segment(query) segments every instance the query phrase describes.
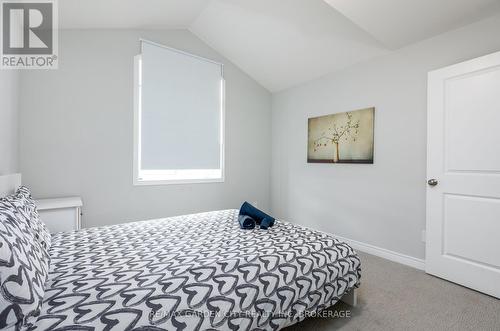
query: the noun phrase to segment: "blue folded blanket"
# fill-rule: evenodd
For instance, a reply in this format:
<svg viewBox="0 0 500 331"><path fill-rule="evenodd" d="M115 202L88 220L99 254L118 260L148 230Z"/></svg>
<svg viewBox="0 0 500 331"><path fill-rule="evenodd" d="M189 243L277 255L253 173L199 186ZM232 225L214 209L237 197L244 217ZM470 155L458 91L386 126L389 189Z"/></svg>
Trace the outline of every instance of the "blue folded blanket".
<svg viewBox="0 0 500 331"><path fill-rule="evenodd" d="M254 229L256 225L256 221L252 218L250 216L244 215L240 215L239 214L238 219L240 226L241 229Z"/></svg>
<svg viewBox="0 0 500 331"><path fill-rule="evenodd" d="M268 228L273 226L274 224L275 219L270 217L265 217L267 218L262 219L260 223L260 228L263 229L268 229Z"/></svg>
<svg viewBox="0 0 500 331"><path fill-rule="evenodd" d="M255 220L256 223L259 224L261 229L266 229L273 226L275 221L275 219L253 206L249 203L245 201L241 207L240 210L239 215L243 215L248 216ZM240 224L241 226L241 221Z"/></svg>

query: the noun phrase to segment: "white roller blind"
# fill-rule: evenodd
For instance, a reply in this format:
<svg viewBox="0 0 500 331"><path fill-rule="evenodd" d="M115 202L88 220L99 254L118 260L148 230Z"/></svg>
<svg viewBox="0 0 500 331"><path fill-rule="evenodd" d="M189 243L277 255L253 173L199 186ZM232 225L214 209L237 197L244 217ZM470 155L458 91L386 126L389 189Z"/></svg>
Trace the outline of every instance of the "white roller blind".
<svg viewBox="0 0 500 331"><path fill-rule="evenodd" d="M222 65L208 60L158 45L143 41L142 46L140 87L141 91L140 148L140 169L146 171L151 170L176 170L221 169L222 165L222 128L223 86Z"/></svg>

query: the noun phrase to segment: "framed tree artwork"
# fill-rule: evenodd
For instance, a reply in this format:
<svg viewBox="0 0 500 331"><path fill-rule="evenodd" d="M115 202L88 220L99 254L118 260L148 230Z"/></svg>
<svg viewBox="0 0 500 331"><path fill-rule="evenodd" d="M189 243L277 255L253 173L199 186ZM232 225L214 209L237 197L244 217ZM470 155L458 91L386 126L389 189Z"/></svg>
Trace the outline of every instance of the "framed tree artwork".
<svg viewBox="0 0 500 331"><path fill-rule="evenodd" d="M373 164L374 146L374 118L375 108L367 108L348 112L339 113L318 117L308 119L308 163L358 163Z"/></svg>

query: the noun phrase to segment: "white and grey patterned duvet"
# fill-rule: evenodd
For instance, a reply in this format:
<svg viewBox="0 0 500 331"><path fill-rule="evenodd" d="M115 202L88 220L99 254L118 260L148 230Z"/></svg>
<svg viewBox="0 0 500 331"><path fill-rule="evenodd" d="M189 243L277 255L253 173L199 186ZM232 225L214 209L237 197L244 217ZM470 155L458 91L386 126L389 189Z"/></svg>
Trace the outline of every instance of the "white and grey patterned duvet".
<svg viewBox="0 0 500 331"><path fill-rule="evenodd" d="M359 284L360 272L360 260L351 247L325 234L280 221L268 230L241 230L237 223L238 210L228 210L82 230L77 232L56 234L52 237L50 272L40 316L32 321L26 328L37 330L275 330L299 322L309 313L319 311L332 305L343 295Z"/></svg>

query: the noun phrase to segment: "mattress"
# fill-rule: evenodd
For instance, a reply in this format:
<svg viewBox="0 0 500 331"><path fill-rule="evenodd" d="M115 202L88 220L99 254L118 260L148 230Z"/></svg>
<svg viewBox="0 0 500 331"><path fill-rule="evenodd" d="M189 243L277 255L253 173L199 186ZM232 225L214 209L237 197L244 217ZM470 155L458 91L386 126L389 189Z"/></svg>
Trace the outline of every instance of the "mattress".
<svg viewBox="0 0 500 331"><path fill-rule="evenodd" d="M26 327L31 330L216 330L277 330L295 323L334 304L344 295L360 284L360 259L349 245L326 234L279 220L270 230L241 230L237 223L238 210L226 210L96 228L91 228L73 232L55 234L52 238L50 270L40 315L32 320Z"/></svg>

